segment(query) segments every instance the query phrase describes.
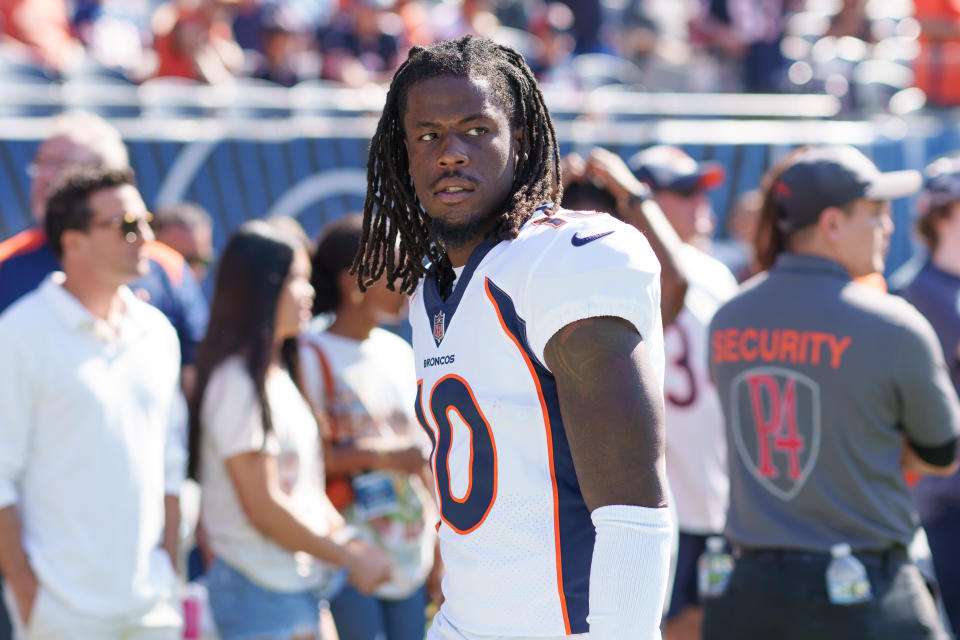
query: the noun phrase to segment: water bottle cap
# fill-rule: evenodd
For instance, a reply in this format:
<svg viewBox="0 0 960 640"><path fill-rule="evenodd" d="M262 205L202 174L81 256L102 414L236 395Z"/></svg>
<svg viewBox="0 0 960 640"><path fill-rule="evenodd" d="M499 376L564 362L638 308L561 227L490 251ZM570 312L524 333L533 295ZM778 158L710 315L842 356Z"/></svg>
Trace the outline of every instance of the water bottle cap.
<svg viewBox="0 0 960 640"><path fill-rule="evenodd" d="M723 550L724 544L724 539L719 536L712 536L707 538L706 545L709 551L714 552L718 552Z"/></svg>
<svg viewBox="0 0 960 640"><path fill-rule="evenodd" d="M838 557L849 556L851 553L851 546L847 543L840 543L834 544L831 548L831 555L834 557Z"/></svg>

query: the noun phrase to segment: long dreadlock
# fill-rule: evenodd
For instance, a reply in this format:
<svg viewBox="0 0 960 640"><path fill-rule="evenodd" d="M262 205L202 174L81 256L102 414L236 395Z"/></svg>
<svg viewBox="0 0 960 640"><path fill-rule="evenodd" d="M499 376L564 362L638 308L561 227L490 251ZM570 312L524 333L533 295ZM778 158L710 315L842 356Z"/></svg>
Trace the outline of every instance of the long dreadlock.
<svg viewBox="0 0 960 640"><path fill-rule="evenodd" d="M519 128L522 134L511 193L492 233L501 240L513 239L538 206L546 202L559 202L562 192L559 177L559 154L554 127L540 90L522 55L513 49L488 40L467 36L426 47L412 46L407 60L399 67L392 80L377 130L372 139L367 169L368 187L364 207L363 236L350 272L357 274L361 288L385 275L389 288L394 289L397 279L401 290L412 294L418 281L426 272L425 261L449 273L450 261L431 233L429 218L422 209L410 177L402 123L410 87L420 80L445 75L464 77L484 77L490 80L499 103L511 114L511 126Z"/></svg>

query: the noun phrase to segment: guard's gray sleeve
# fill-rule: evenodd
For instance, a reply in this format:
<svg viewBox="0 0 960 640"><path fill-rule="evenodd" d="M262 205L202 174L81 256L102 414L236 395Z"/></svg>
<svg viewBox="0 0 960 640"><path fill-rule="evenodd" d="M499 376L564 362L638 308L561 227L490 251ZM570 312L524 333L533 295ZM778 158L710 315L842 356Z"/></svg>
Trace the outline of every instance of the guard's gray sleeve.
<svg viewBox="0 0 960 640"><path fill-rule="evenodd" d="M940 345L932 326L914 308L905 319L904 330L892 363L901 405L901 423L911 444L923 447L936 447L950 443L960 435L960 402L953 387Z"/></svg>

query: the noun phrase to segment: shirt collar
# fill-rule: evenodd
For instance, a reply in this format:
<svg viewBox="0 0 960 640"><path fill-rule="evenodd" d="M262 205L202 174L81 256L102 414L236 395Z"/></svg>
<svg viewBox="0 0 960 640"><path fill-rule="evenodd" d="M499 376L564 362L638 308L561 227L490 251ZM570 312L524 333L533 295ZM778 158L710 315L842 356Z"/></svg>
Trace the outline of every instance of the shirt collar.
<svg viewBox="0 0 960 640"><path fill-rule="evenodd" d="M782 253L777 258L772 271L782 272L802 272L812 274L817 273L834 277L847 281L851 280L850 275L842 265L830 259L824 257L805 254L787 253Z"/></svg>
<svg viewBox="0 0 960 640"><path fill-rule="evenodd" d="M49 275L40 287L41 294L46 297L61 320L69 329L90 331L98 336L108 336L113 333L106 325L104 320L94 315L63 287L66 275L60 271L55 271ZM139 301L129 288L124 286L119 289L118 293L124 305L124 310L121 322L120 340L126 341L137 336L142 330L144 326L136 305Z"/></svg>

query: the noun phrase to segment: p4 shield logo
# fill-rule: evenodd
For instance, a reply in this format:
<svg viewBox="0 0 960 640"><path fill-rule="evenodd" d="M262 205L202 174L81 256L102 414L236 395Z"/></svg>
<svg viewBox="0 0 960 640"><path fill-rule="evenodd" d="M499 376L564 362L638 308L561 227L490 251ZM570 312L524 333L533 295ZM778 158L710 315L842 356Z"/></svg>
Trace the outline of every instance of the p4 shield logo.
<svg viewBox="0 0 960 640"><path fill-rule="evenodd" d="M781 500L791 501L801 490L816 464L821 440L821 403L819 386L814 380L797 372L776 367L763 367L747 370L734 378L731 388L731 411L733 438L741 460L761 486Z"/></svg>

